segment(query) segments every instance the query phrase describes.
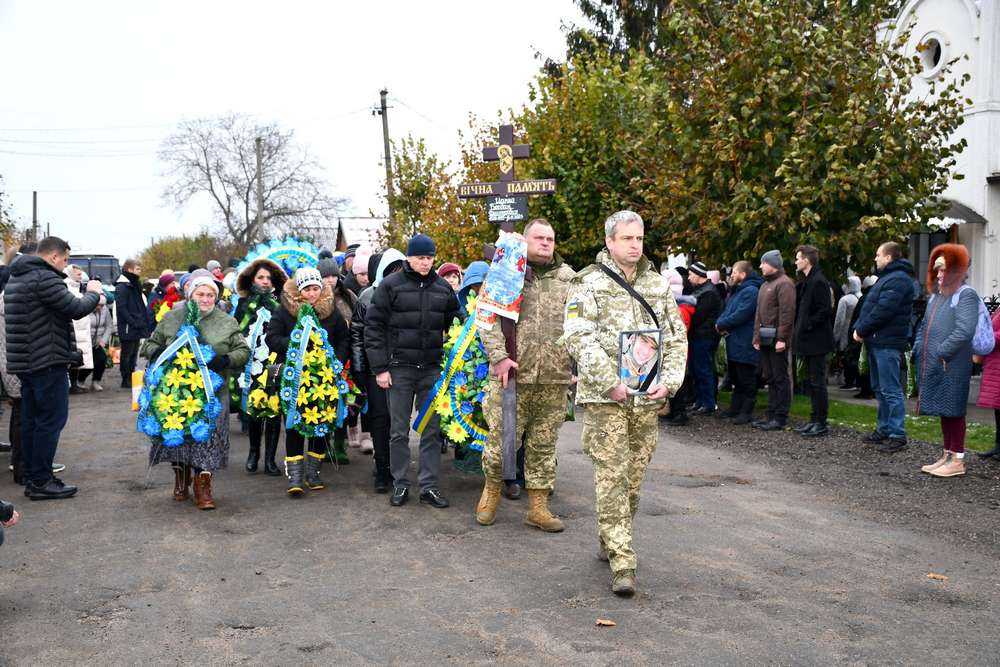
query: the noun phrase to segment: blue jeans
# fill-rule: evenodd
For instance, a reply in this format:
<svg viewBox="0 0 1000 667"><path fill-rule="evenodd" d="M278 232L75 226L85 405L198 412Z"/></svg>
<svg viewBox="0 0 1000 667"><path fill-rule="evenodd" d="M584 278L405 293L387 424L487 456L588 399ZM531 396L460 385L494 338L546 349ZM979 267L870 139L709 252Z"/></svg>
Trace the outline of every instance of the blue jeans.
<svg viewBox="0 0 1000 667"><path fill-rule="evenodd" d="M901 351L893 348L873 347L868 349L870 381L878 404L876 430L888 437L905 438L905 401L901 378L900 357Z"/></svg>
<svg viewBox="0 0 1000 667"><path fill-rule="evenodd" d="M60 434L68 419L68 379L66 365L49 367L33 373L17 375L21 381L21 441L24 481L42 487L53 477L52 466Z"/></svg>
<svg viewBox="0 0 1000 667"><path fill-rule="evenodd" d="M693 388L696 405L710 410L716 409L716 378L714 372L714 359L718 341L712 338L699 338L691 338L689 342L690 362L690 368L693 380Z"/></svg>

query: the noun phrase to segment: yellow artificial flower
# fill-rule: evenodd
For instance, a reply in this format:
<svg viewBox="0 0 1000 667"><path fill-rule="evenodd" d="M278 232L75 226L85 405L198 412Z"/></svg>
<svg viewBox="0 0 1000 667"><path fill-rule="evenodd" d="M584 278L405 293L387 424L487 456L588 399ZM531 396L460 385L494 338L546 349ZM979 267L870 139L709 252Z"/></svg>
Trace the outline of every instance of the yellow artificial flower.
<svg viewBox="0 0 1000 667"><path fill-rule="evenodd" d="M269 363L276 363L277 359L277 352L271 352L268 358Z"/></svg>
<svg viewBox="0 0 1000 667"><path fill-rule="evenodd" d="M312 381L312 377L308 371L303 371L301 374L300 387L307 387L311 385Z"/></svg>
<svg viewBox="0 0 1000 667"><path fill-rule="evenodd" d="M266 387L267 383L267 373L265 372L257 376L256 381L262 387Z"/></svg>
<svg viewBox="0 0 1000 667"><path fill-rule="evenodd" d="M303 387L298 392L296 405L299 406L305 405L309 403L309 394L308 390Z"/></svg>
<svg viewBox="0 0 1000 667"><path fill-rule="evenodd" d="M319 375L321 379L324 383L332 383L334 380L334 374L332 370L329 366L325 366L320 372Z"/></svg>
<svg viewBox="0 0 1000 667"><path fill-rule="evenodd" d="M162 393L157 396L155 401L156 407L161 412L169 413L176 406L176 399L170 394Z"/></svg>
<svg viewBox="0 0 1000 667"><path fill-rule="evenodd" d="M178 414L170 414L165 417L163 424L163 429L170 430L182 429L184 426L184 418Z"/></svg>
<svg viewBox="0 0 1000 667"><path fill-rule="evenodd" d="M310 333L310 341L313 345L318 346L322 346L323 342L321 336L315 332Z"/></svg>
<svg viewBox="0 0 1000 667"><path fill-rule="evenodd" d="M468 434L458 422L455 421L451 422L446 430L446 436L454 442L461 443L468 439Z"/></svg>
<svg viewBox="0 0 1000 667"><path fill-rule="evenodd" d="M307 364L324 365L327 361L327 357L322 348L315 348L308 352L305 358Z"/></svg>
<svg viewBox="0 0 1000 667"><path fill-rule="evenodd" d="M248 397L254 407L260 408L268 399L267 393L262 389L256 389L248 394Z"/></svg>
<svg viewBox="0 0 1000 667"><path fill-rule="evenodd" d="M323 415L323 419L324 423L332 424L336 424L337 414L337 410L333 407L328 407L325 411Z"/></svg>
<svg viewBox="0 0 1000 667"><path fill-rule="evenodd" d="M191 368L195 365L193 352L189 348L185 347L177 352L175 359L176 366L182 368Z"/></svg>
<svg viewBox="0 0 1000 667"><path fill-rule="evenodd" d="M158 308L155 317L156 321L160 322L166 314L170 312L171 308L171 304L167 303L162 303Z"/></svg>
<svg viewBox="0 0 1000 667"><path fill-rule="evenodd" d="M277 394L270 396L267 400L267 405L270 410L274 412L278 412L280 403L279 396Z"/></svg>
<svg viewBox="0 0 1000 667"><path fill-rule="evenodd" d="M320 417L320 413L318 409L314 407L308 407L303 413L303 419L308 423L315 424L319 423Z"/></svg>
<svg viewBox="0 0 1000 667"><path fill-rule="evenodd" d="M449 329L447 334L450 340L455 340L460 335L464 325L458 324L453 324Z"/></svg>
<svg viewBox="0 0 1000 667"><path fill-rule="evenodd" d="M167 374L165 379L168 387L179 387L185 384L185 374L180 370L176 368L172 368Z"/></svg>
<svg viewBox="0 0 1000 667"><path fill-rule="evenodd" d="M202 401L192 396L190 396L182 401L180 405L179 411L190 417L201 411L203 405Z"/></svg>
<svg viewBox="0 0 1000 667"><path fill-rule="evenodd" d="M437 398L434 404L434 411L441 416L450 416L452 412L450 401L447 395L444 394Z"/></svg>
<svg viewBox="0 0 1000 667"><path fill-rule="evenodd" d="M326 394L325 385L317 383L312 388L310 392L310 396L312 400L319 401L323 401Z"/></svg>
<svg viewBox="0 0 1000 667"><path fill-rule="evenodd" d="M194 371L187 374L186 383L192 390L196 390L202 387L202 375L198 372Z"/></svg>

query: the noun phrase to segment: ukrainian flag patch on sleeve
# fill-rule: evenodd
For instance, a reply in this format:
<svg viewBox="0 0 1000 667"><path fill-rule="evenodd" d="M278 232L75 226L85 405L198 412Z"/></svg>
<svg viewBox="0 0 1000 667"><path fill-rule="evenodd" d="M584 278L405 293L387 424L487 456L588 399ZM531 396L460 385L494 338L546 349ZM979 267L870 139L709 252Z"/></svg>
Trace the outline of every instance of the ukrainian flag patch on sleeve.
<svg viewBox="0 0 1000 667"><path fill-rule="evenodd" d="M579 316L579 302L576 300L572 300L567 303L566 308L566 319L571 319L575 318Z"/></svg>

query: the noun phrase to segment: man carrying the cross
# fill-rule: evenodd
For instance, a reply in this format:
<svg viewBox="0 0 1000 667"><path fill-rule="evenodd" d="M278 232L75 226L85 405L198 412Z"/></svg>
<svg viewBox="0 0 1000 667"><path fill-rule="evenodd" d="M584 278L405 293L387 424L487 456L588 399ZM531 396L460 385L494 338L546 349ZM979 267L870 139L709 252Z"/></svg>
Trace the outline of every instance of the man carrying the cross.
<svg viewBox="0 0 1000 667"><path fill-rule="evenodd" d="M579 376L577 403L584 406L582 443L594 466L601 559L611 562L613 593L629 597L635 593L636 556L632 548L632 522L639 506L641 482L657 445L658 421L656 413L664 399L676 392L683 382L687 351L686 331L668 284L643 254L644 225L640 216L632 211L619 211L605 221L606 249L597 254L597 262L576 274L566 304L563 341L577 363ZM621 332L660 330L661 355L658 379L645 389L646 394L633 395L622 381L618 367Z"/></svg>
<svg viewBox="0 0 1000 667"><path fill-rule="evenodd" d="M511 369L517 369L516 443L525 440L525 483L529 498L529 508L525 523L547 532L561 532L564 524L548 509L548 498L555 481L557 436L566 412L566 390L572 379L570 355L556 342L562 333L562 318L570 283L575 273L555 251L555 232L545 219L534 219L525 225L526 255L534 277L525 284L516 328L517 362L509 358L499 323L489 330L480 330L480 336L490 361L491 375L483 405L489 431L483 452L482 464L486 481L476 512L476 521L482 525L493 525L503 484L502 447L503 426L502 399Z"/></svg>

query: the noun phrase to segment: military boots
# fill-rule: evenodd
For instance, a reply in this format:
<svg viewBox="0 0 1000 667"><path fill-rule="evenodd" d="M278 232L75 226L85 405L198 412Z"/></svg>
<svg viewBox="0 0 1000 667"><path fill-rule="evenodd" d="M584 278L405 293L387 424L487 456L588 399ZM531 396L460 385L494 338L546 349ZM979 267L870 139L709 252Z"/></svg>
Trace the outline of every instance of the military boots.
<svg viewBox="0 0 1000 667"><path fill-rule="evenodd" d="M525 521L526 524L540 529L547 532L563 532L564 526L560 519L551 513L548 506L548 489L528 489L529 509Z"/></svg>
<svg viewBox="0 0 1000 667"><path fill-rule="evenodd" d="M476 521L481 525L487 526L492 525L495 521L497 508L501 492L502 482L495 482L487 479L478 505L476 511Z"/></svg>

